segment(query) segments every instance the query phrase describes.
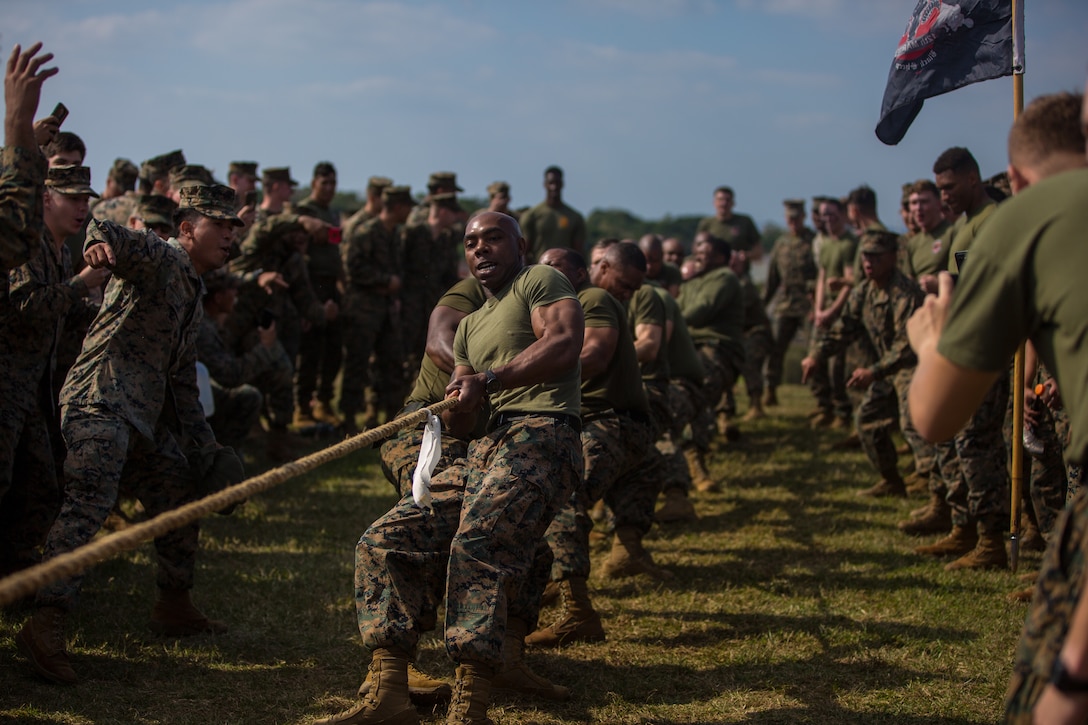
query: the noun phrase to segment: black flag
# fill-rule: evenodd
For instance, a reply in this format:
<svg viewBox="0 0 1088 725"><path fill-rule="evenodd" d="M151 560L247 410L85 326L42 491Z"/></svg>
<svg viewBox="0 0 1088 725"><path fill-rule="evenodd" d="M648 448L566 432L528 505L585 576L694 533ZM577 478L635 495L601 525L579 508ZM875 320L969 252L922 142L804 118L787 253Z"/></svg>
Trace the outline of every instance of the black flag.
<svg viewBox="0 0 1088 725"><path fill-rule="evenodd" d="M897 48L885 90L876 135L885 144L894 145L900 141L921 109L925 99L949 92L972 83L1010 75L1014 72L1011 0L919 0Z"/></svg>

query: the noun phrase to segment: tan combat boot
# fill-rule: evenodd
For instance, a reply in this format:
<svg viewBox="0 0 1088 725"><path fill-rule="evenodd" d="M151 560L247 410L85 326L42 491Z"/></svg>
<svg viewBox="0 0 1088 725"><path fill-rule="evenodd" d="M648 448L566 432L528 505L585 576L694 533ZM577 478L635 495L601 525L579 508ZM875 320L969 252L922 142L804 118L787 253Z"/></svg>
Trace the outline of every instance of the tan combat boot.
<svg viewBox="0 0 1088 725"><path fill-rule="evenodd" d="M915 471L904 477L904 481L908 494L927 493L929 490L929 479Z"/></svg>
<svg viewBox="0 0 1088 725"><path fill-rule="evenodd" d="M507 623L507 628L503 646L504 666L502 671L496 674L491 683L492 689L496 692L534 697L555 701L566 701L570 699L570 690L566 687L554 684L532 671L523 659L523 651L528 640L526 636L528 628L526 621L516 618L510 618ZM605 639L597 617L597 626L601 633L599 640Z"/></svg>
<svg viewBox="0 0 1088 725"><path fill-rule="evenodd" d="M744 421L754 421L766 417L766 414L763 409L760 399L758 397L750 400L750 404L748 410L743 418Z"/></svg>
<svg viewBox="0 0 1088 725"><path fill-rule="evenodd" d="M660 580L669 580L674 577L673 573L655 565L651 556L642 546L642 535L637 528L630 526L619 526L616 530L611 551L602 568L603 575L608 578L622 578L645 574Z"/></svg>
<svg viewBox="0 0 1088 725"><path fill-rule="evenodd" d="M689 445L683 448L683 452L694 487L701 492L721 492L721 487L718 482L713 479L706 467L703 453L695 445Z"/></svg>
<svg viewBox="0 0 1088 725"><path fill-rule="evenodd" d="M918 536L948 532L952 529L951 510L944 497L934 493L926 510L921 516L907 521L901 521L897 525L900 531L912 536Z"/></svg>
<svg viewBox="0 0 1088 725"><path fill-rule="evenodd" d="M740 430L733 423L729 416L723 412L719 412L716 417L716 425L718 433L728 441L732 442L738 440L741 436Z"/></svg>
<svg viewBox="0 0 1088 725"><path fill-rule="evenodd" d="M419 716L409 697L407 672L409 661L408 655L400 650L377 648L373 652L368 679L372 684L369 691L358 704L351 708L328 718L315 721L315 725L419 725Z"/></svg>
<svg viewBox="0 0 1088 725"><path fill-rule="evenodd" d="M812 429L818 429L830 427L836 419L830 412L820 411L811 420L810 425Z"/></svg>
<svg viewBox="0 0 1088 725"><path fill-rule="evenodd" d="M974 525L963 526L955 525L947 536L930 545L916 547L915 552L919 554L937 557L952 556L961 556L973 550L978 542L978 536Z"/></svg>
<svg viewBox="0 0 1088 725"><path fill-rule="evenodd" d="M495 725L486 715L490 699L491 678L487 668L481 664L467 661L457 667L457 677L452 700L447 714L446 725Z"/></svg>
<svg viewBox="0 0 1088 725"><path fill-rule="evenodd" d="M228 627L224 622L210 619L194 606L191 600L190 589L160 589L151 613L149 627L155 634L171 637L185 637L204 633L221 634L228 632Z"/></svg>
<svg viewBox="0 0 1088 725"><path fill-rule="evenodd" d="M661 524L670 523L680 523L697 521L698 517L691 502L683 489L676 487L670 487L664 491L665 502L655 513L654 517L655 521Z"/></svg>
<svg viewBox="0 0 1088 725"><path fill-rule="evenodd" d="M563 610L559 619L550 626L537 630L525 637L525 644L538 647L555 647L576 642L600 642L606 639L599 614L594 610L588 594L586 578L571 578L563 580L558 583Z"/></svg>
<svg viewBox="0 0 1088 725"><path fill-rule="evenodd" d="M79 680L71 666L66 647L66 613L58 607L44 607L36 610L33 615L16 635L15 639L18 649L28 660L35 671L50 681L61 684L74 684Z"/></svg>
<svg viewBox="0 0 1088 725"><path fill-rule="evenodd" d="M421 705L432 705L449 701L452 694L452 688L447 682L432 677L421 671L410 658L407 667L407 679L409 696L412 702ZM365 698L374 686L375 676L373 669L368 668L367 676L359 688L357 693L360 698Z"/></svg>
<svg viewBox="0 0 1088 725"><path fill-rule="evenodd" d="M311 413L313 420L330 425L334 427L339 427L343 422L341 418L336 414L328 403L316 399L311 406Z"/></svg>
<svg viewBox="0 0 1088 725"><path fill-rule="evenodd" d="M856 495L860 497L872 497L876 498L891 497L905 498L907 494L902 479L897 476L893 479L883 478L875 485L867 489L857 491Z"/></svg>
<svg viewBox="0 0 1088 725"><path fill-rule="evenodd" d="M1008 560L1002 526L985 528L980 524L977 544L972 550L945 566L945 571L955 571L963 569L1003 569L1008 567Z"/></svg>

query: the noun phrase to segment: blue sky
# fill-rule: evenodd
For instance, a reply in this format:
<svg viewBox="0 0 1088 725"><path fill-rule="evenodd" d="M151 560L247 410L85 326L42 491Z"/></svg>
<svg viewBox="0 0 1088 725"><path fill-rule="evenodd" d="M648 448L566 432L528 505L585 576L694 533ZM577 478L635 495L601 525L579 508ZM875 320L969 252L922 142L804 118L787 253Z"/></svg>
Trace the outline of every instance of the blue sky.
<svg viewBox="0 0 1088 725"><path fill-rule="evenodd" d="M223 176L230 159L253 159L265 166L288 166L304 184L315 162L328 159L338 166L341 188L362 190L369 175L386 175L420 190L432 170L455 170L467 194L481 196L491 180L508 180L516 207L540 202L542 170L554 162L567 171L566 200L577 209L624 208L644 217L711 212L712 188L725 183L737 189L737 208L762 222L780 220L782 198L843 193L864 182L878 190L881 216L894 227L900 183L928 175L936 154L951 145L967 145L988 175L1005 168L1005 138L1012 115L1012 79L991 80L930 101L901 144L887 148L873 134L891 58L915 0L605 0L390 2L351 0L179 0L173 3L7 0L0 6L4 58L13 43L43 40L62 71L45 85L41 114L62 100L72 112L64 127L84 137L97 189L117 155L139 161L176 148ZM1027 99L1055 90L1082 90L1088 65L1088 4L1082 0L1027 0Z"/></svg>

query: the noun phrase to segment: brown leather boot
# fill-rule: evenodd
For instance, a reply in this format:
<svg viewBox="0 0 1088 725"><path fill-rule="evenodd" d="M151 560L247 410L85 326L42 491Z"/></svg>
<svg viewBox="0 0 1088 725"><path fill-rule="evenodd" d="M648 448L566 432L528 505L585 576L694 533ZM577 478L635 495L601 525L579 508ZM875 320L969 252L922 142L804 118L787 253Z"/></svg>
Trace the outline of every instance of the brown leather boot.
<svg viewBox="0 0 1088 725"><path fill-rule="evenodd" d="M692 504L684 490L677 487L670 487L664 491L665 502L655 513L654 518L656 522L661 524L670 523L681 523L697 521L698 517Z"/></svg>
<svg viewBox="0 0 1088 725"><path fill-rule="evenodd" d="M630 526L619 526L616 530L611 551L602 568L603 575L608 578L622 578L644 574L660 580L669 580L674 577L673 573L655 565L651 556L642 546L642 535L637 528Z"/></svg>
<svg viewBox="0 0 1088 725"><path fill-rule="evenodd" d="M561 597L560 588L560 582L554 581L549 581L546 586L542 594L541 601L541 606L550 606L559 602Z"/></svg>
<svg viewBox="0 0 1088 725"><path fill-rule="evenodd" d="M1008 567L1008 560L1002 528L991 528L980 531L976 546L969 552L945 566L945 571L955 571L963 569L1003 569Z"/></svg>
<svg viewBox="0 0 1088 725"><path fill-rule="evenodd" d="M149 624L151 631L162 636L175 637L185 637L204 633L221 634L229 630L224 622L210 619L194 606L188 589L160 589L158 598L153 607Z"/></svg>
<svg viewBox="0 0 1088 725"><path fill-rule="evenodd" d="M407 653L393 649L378 648L373 651L368 678L373 684L365 697L353 707L330 717L315 721L315 725L416 725L420 722L418 713L408 697L407 671L409 660Z"/></svg>
<svg viewBox="0 0 1088 725"><path fill-rule="evenodd" d="M594 610L588 594L586 578L571 578L558 582L563 609L559 619L550 626L537 630L525 637L525 644L538 647L555 647L576 642L600 642L606 639L599 614Z"/></svg>
<svg viewBox="0 0 1088 725"><path fill-rule="evenodd" d="M555 684L532 671L523 659L523 650L528 641L527 635L527 622L518 618L509 618L507 624L507 628L503 647L504 669L495 675L491 683L493 691L540 698L555 701L566 701L570 699L570 688ZM598 616L596 624L600 628ZM601 630L601 640L605 639Z"/></svg>
<svg viewBox="0 0 1088 725"><path fill-rule="evenodd" d="M918 518L900 522L896 525L900 531L912 536L918 536L948 532L952 529L951 510L943 496L932 494L930 502L926 512Z"/></svg>
<svg viewBox="0 0 1088 725"><path fill-rule="evenodd" d="M409 697L413 703L426 706L432 706L439 703L448 703L452 694L452 687L445 681L431 677L422 671L409 659L407 667L407 678ZM375 678L374 670L368 668L367 676L359 688L357 693L360 698L365 698L374 686Z"/></svg>
<svg viewBox="0 0 1088 725"><path fill-rule="evenodd" d="M682 449L694 487L701 492L721 492L721 486L711 476L706 467L704 455L695 445L690 445Z"/></svg>
<svg viewBox="0 0 1088 725"><path fill-rule="evenodd" d="M915 552L919 554L937 557L952 556L961 556L973 550L978 542L978 535L974 525L963 526L955 525L947 536L930 545L916 547Z"/></svg>
<svg viewBox="0 0 1088 725"><path fill-rule="evenodd" d="M447 714L446 725L495 725L487 716L491 687L491 675L487 667L467 660L457 667L457 678L451 703Z"/></svg>
<svg viewBox="0 0 1088 725"><path fill-rule="evenodd" d="M59 684L75 684L79 679L71 666L66 647L66 636L65 632L67 615L62 609L54 607L44 607L36 610L33 615L16 635L15 639L18 649L28 660L33 669L44 678Z"/></svg>

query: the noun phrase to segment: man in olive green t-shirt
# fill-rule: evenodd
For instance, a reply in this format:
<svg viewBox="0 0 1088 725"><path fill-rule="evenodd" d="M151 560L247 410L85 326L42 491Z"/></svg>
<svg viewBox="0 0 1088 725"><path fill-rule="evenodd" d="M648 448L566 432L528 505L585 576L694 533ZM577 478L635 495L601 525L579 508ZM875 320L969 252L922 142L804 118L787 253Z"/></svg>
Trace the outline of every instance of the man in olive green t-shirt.
<svg viewBox="0 0 1088 725"><path fill-rule="evenodd" d="M586 231L585 220L580 213L563 202L562 193L564 186L563 170L557 166L550 166L544 173L545 200L520 215L520 222L529 246L528 262L539 260L544 251L551 248L570 248L581 253L585 250Z"/></svg>
<svg viewBox="0 0 1088 725"><path fill-rule="evenodd" d="M750 259L757 260L762 257L761 234L750 216L734 212L735 194L730 186L722 186L715 189L713 199L716 215L701 219L695 232L704 232L726 241L731 248L748 253Z"/></svg>

